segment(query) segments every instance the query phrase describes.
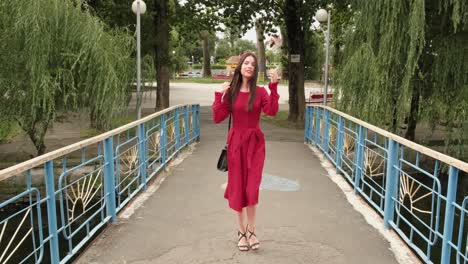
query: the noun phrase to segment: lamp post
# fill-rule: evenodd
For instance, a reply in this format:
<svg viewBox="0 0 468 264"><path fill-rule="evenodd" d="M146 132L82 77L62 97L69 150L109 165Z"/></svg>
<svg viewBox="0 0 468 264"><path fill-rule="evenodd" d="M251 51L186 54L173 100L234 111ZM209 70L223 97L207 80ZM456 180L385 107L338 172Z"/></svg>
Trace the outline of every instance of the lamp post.
<svg viewBox="0 0 468 264"><path fill-rule="evenodd" d="M176 67L174 67L174 79L176 79ZM176 51L174 50L172 52L174 58L175 56Z"/></svg>
<svg viewBox="0 0 468 264"><path fill-rule="evenodd" d="M325 72L325 76L324 93L324 97L323 104L325 105L327 104L328 84L328 78L329 58L329 51L330 31L330 27L331 11L328 11L324 9L320 9L316 12L316 16L315 16L318 21L323 23L323 22L327 21L326 42L326 51Z"/></svg>
<svg viewBox="0 0 468 264"><path fill-rule="evenodd" d="M132 4L132 11L136 14L137 20L136 32L137 34L137 119L141 119L141 97L140 93L141 81L141 49L140 44L141 40L140 27L140 14L144 14L146 11L146 5L144 1L142 0L135 0Z"/></svg>

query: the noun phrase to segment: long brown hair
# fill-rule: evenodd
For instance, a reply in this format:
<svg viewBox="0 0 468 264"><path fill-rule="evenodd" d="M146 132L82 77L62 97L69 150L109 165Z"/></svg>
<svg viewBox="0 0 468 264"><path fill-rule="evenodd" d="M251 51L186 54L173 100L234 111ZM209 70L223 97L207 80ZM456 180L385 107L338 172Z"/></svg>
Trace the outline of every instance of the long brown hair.
<svg viewBox="0 0 468 264"><path fill-rule="evenodd" d="M255 63L254 72L253 76L250 79L248 83L249 89L249 100L247 108L247 111L251 111L253 106L253 102L255 101L256 93L257 82L258 72L258 62L257 58L255 54L251 52L246 52L241 55L239 63L235 69L233 77L230 84L228 100L230 100L231 104L231 108L235 101L240 90L242 83L243 78L241 72L241 68L246 58L250 56L254 58Z"/></svg>

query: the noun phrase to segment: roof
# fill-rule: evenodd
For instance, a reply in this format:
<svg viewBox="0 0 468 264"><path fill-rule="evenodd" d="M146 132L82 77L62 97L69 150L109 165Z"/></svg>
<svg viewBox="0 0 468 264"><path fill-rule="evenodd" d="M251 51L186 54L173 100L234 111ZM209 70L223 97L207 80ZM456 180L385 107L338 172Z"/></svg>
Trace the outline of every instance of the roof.
<svg viewBox="0 0 468 264"><path fill-rule="evenodd" d="M281 36L276 35L272 35L266 42L266 46L274 51L279 51L282 46L283 42L283 40Z"/></svg>
<svg viewBox="0 0 468 264"><path fill-rule="evenodd" d="M238 64L240 61L240 56L231 56L226 62L226 64Z"/></svg>

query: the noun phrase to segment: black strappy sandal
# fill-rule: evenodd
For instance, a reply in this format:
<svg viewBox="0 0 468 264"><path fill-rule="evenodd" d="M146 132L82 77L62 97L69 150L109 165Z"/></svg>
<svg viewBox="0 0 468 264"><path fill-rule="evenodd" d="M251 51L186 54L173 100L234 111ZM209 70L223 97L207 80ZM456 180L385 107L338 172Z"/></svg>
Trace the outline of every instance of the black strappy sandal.
<svg viewBox="0 0 468 264"><path fill-rule="evenodd" d="M253 250L258 250L260 246L260 242L257 242L252 244L251 243L250 248ZM249 236L248 241L249 242L251 237L253 236L257 237L255 233L253 232L255 231L251 231L247 228L249 227L245 228L247 229L247 232L249 232Z"/></svg>
<svg viewBox="0 0 468 264"><path fill-rule="evenodd" d="M240 242L240 241L243 237L245 238L247 243L248 243L247 236L246 237L246 233L247 232L243 233L239 231L238 232L238 238L239 236L238 242ZM248 244L246 245L238 245L238 249L241 251L247 251L249 250L249 246Z"/></svg>

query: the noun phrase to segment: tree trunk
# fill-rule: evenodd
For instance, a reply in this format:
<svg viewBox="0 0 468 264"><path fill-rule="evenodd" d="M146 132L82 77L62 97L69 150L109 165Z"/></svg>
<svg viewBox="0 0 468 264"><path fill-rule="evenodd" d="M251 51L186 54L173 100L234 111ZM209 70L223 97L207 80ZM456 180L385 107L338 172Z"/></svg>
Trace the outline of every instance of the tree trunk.
<svg viewBox="0 0 468 264"><path fill-rule="evenodd" d="M46 147L44 141L45 135L48 129L49 122L52 118L51 114L50 116L45 116L43 121L42 118L36 118L36 120L23 120L17 119L18 123L22 129L26 132L29 137L34 145L37 151L37 156L44 154L46 150ZM39 113L38 116L42 116Z"/></svg>
<svg viewBox="0 0 468 264"><path fill-rule="evenodd" d="M102 116L100 116L96 107L97 106L91 106L90 109L90 115L89 113L90 121L90 127L102 131L107 130L111 128L111 123L107 122Z"/></svg>
<svg viewBox="0 0 468 264"><path fill-rule="evenodd" d="M280 26L281 39L285 40L282 45L280 56L280 61L282 69L286 69L282 71L281 70L282 77L281 75L281 79L285 80L289 80L288 69L289 71L289 52L287 31L285 27L285 26Z"/></svg>
<svg viewBox="0 0 468 264"><path fill-rule="evenodd" d="M92 128L96 128L97 130L97 120L96 120L94 112L95 112L94 107L91 107L89 115L90 121L90 127Z"/></svg>
<svg viewBox="0 0 468 264"><path fill-rule="evenodd" d="M391 133L398 134L398 116L397 118L398 111L397 104L398 96L394 95L392 99L392 120L390 130ZM393 93L396 94L396 93L397 92ZM395 89L394 90L395 92Z"/></svg>
<svg viewBox="0 0 468 264"><path fill-rule="evenodd" d="M408 120L408 127L405 136L406 139L413 141L415 140L415 130L417 125L419 112L420 89L418 82L419 81L415 81L413 86L412 97L411 101L410 114Z"/></svg>
<svg viewBox="0 0 468 264"><path fill-rule="evenodd" d="M201 32L203 51L203 77L211 77L211 72L210 57L209 44L208 40L209 36L209 32L207 31L203 31Z"/></svg>
<svg viewBox="0 0 468 264"><path fill-rule="evenodd" d="M337 67L338 68L341 63L342 59L341 43L337 42L335 42L334 47L334 58L332 64L336 70Z"/></svg>
<svg viewBox="0 0 468 264"><path fill-rule="evenodd" d="M264 40L265 40L263 27L259 21L257 21L256 26L257 47L258 53L259 72L259 76L263 75L263 79L267 76L266 67L266 62L265 45Z"/></svg>
<svg viewBox="0 0 468 264"><path fill-rule="evenodd" d="M169 87L170 69L169 46L169 35L168 12L168 0L155 0L155 19L156 37L155 50L156 78L157 82L156 97L156 104L155 109L158 111L169 107Z"/></svg>
<svg viewBox="0 0 468 264"><path fill-rule="evenodd" d="M299 19L300 16L296 14L297 7L295 0L287 0L285 3L285 18L287 34L289 54L289 113L288 120L293 122L302 123L305 117L305 106L304 83L304 32L301 28L301 22ZM299 55L299 62L291 62L291 55Z"/></svg>
<svg viewBox="0 0 468 264"><path fill-rule="evenodd" d="M413 86L411 102L410 111L408 119L408 127L405 136L406 139L413 141L416 139L415 134L416 127L419 120L419 104L421 100L425 93L432 90L432 83L427 76L430 76L431 74L433 62L433 56L431 53L431 43L427 43L421 56L418 61L418 66L415 70L413 82Z"/></svg>
<svg viewBox="0 0 468 264"><path fill-rule="evenodd" d="M239 55L236 50L236 40L241 37L237 36L239 35L235 29L231 28L229 28L228 35L228 40L230 44L230 54L234 54Z"/></svg>

